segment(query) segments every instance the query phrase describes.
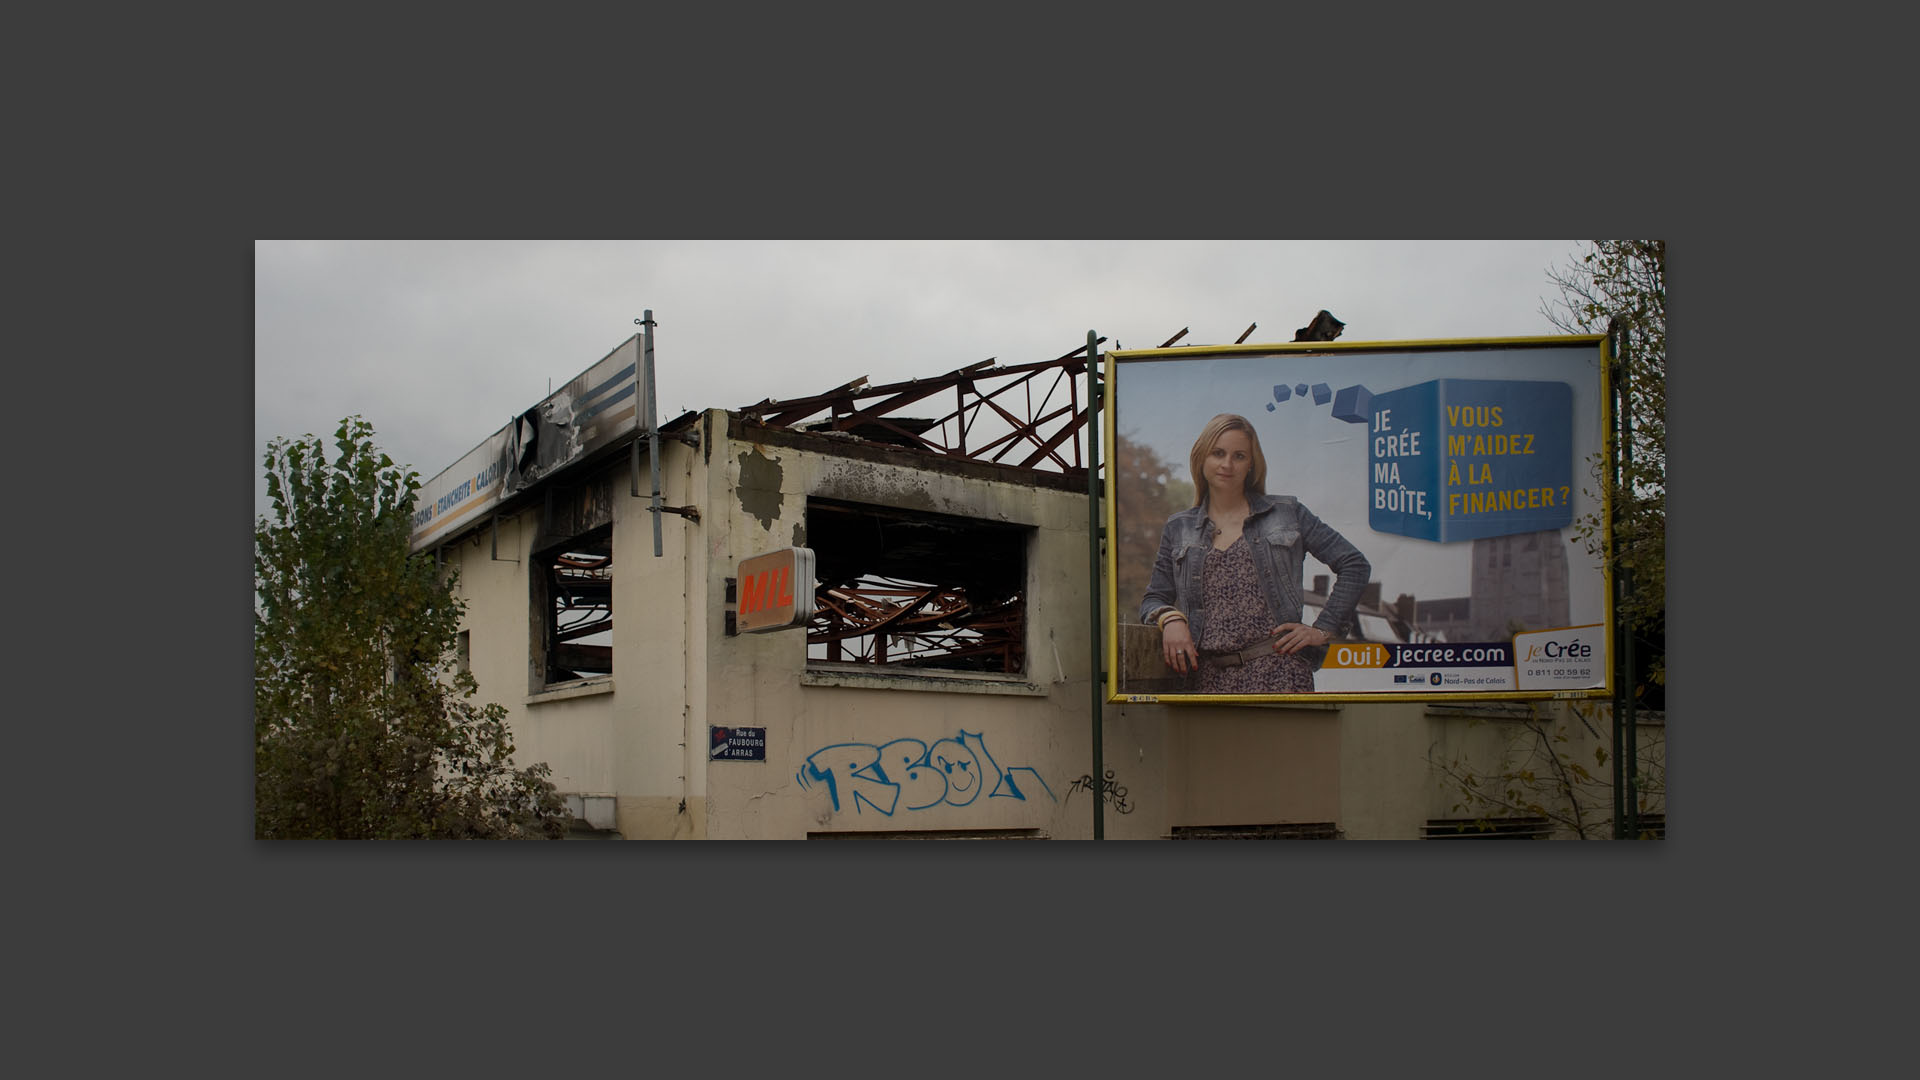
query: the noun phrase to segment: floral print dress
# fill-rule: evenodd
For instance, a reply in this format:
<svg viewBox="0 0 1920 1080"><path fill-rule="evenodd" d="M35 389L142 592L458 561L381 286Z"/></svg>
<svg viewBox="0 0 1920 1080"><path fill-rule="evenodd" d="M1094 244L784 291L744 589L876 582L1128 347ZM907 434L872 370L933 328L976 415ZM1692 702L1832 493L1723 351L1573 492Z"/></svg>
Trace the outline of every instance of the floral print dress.
<svg viewBox="0 0 1920 1080"><path fill-rule="evenodd" d="M1273 628L1245 535L1225 549L1209 549L1202 571L1203 602L1209 614L1199 646L1203 651L1236 651L1268 637ZM1315 689L1312 667L1300 656L1268 653L1233 667L1204 662L1200 672L1200 692L1208 694L1312 693Z"/></svg>

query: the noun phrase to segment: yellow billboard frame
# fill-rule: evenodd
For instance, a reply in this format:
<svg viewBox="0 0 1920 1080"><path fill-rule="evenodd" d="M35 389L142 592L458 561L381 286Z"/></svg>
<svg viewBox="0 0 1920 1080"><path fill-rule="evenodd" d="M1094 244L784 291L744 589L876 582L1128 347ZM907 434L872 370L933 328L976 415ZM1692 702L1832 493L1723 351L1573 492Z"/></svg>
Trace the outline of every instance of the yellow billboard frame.
<svg viewBox="0 0 1920 1080"><path fill-rule="evenodd" d="M1102 408L1107 418L1101 432L1105 506L1102 517L1106 546L1102 592L1107 611L1102 623L1107 704L1233 705L1294 705L1307 703L1382 702L1438 702L1455 703L1613 698L1620 651L1611 557L1602 562L1608 655L1603 686L1569 690L1525 690L1445 693L1388 691L1242 695L1185 693L1173 694L1121 693L1119 683L1118 531L1116 461L1117 437L1116 374L1119 364L1138 361L1246 355L1321 354L1348 352L1433 352L1526 347L1598 347L1601 450L1603 476L1612 477L1615 451L1612 381L1615 360L1607 334L1351 342L1306 342L1177 346L1143 349L1120 349L1103 352ZM1613 552L1611 484L1601 484L1600 511L1605 552Z"/></svg>

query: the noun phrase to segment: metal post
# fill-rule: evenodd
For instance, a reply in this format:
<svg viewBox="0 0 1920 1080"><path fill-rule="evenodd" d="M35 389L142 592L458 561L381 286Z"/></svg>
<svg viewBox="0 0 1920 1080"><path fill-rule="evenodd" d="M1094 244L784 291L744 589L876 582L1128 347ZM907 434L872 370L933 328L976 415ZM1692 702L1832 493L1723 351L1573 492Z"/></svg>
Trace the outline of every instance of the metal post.
<svg viewBox="0 0 1920 1080"><path fill-rule="evenodd" d="M1103 528L1100 501L1099 463L1100 455L1098 414L1101 398L1097 368L1097 336L1091 329L1088 333L1087 355L1088 419L1089 566L1091 713L1093 804L1093 840L1104 840L1104 792L1103 714L1104 682L1101 669L1103 635L1100 541Z"/></svg>
<svg viewBox="0 0 1920 1080"><path fill-rule="evenodd" d="M1625 742L1623 767L1626 779L1623 831L1627 839L1638 839L1637 792L1636 670L1633 627L1630 623L1625 629L1622 648ZM1630 349L1630 328L1623 327L1621 334L1621 354L1619 358L1622 495L1629 510L1629 518L1638 518L1634 512L1632 460L1631 376L1628 361ZM1631 598L1633 586L1630 565L1621 565L1618 569L1625 597Z"/></svg>
<svg viewBox="0 0 1920 1080"><path fill-rule="evenodd" d="M1625 839L1625 774L1622 721L1622 688L1630 679L1630 672L1623 666L1624 639L1630 635L1620 633L1620 615L1625 599L1623 578L1616 572L1613 577L1614 625L1616 633L1616 648L1612 658L1615 688L1611 711L1612 756L1610 777L1613 800L1613 839ZM1610 320L1608 326L1608 369L1607 389L1614 405L1613 420L1606 434L1614 449L1607 477L1610 489L1608 506L1607 563L1610 570L1618 570L1617 556L1620 527L1621 458L1618 434L1622 408L1619 329L1616 321Z"/></svg>
<svg viewBox="0 0 1920 1080"><path fill-rule="evenodd" d="M654 322L650 308L643 311L643 342L642 351L646 405L645 418L652 480L650 510L652 521L654 555L662 557L660 442L657 427L657 412L655 398Z"/></svg>

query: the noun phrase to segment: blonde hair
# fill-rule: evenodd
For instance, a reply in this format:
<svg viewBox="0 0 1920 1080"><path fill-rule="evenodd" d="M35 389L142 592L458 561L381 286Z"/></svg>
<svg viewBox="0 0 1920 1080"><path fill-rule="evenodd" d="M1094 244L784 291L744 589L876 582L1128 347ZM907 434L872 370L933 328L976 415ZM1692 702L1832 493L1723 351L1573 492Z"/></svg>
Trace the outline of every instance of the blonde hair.
<svg viewBox="0 0 1920 1080"><path fill-rule="evenodd" d="M1248 436L1252 466L1246 479L1246 491L1251 494L1264 494L1267 465L1257 433L1249 421L1238 414L1217 414L1203 427L1190 453L1190 466L1194 489L1195 507L1203 504L1208 487L1203 472L1206 459L1214 445L1225 432L1235 430L1243 431Z"/></svg>

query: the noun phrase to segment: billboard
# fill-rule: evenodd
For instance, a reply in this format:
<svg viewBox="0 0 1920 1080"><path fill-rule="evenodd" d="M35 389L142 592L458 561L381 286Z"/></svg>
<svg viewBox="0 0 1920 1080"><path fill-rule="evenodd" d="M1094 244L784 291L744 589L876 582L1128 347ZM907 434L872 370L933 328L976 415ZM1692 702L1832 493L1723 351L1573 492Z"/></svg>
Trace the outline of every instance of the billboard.
<svg viewBox="0 0 1920 1080"><path fill-rule="evenodd" d="M485 517L487 511L541 479L596 452L637 430L637 418L644 414L644 392L638 374L640 338L636 335L503 427L455 463L420 487L411 526L411 550L416 552L439 543Z"/></svg>
<svg viewBox="0 0 1920 1080"><path fill-rule="evenodd" d="M1106 369L1108 700L1182 703L1603 697L1610 692L1611 580L1574 528L1587 515L1604 517L1591 467L1605 455L1604 335L1448 341L1197 346L1109 352Z"/></svg>

